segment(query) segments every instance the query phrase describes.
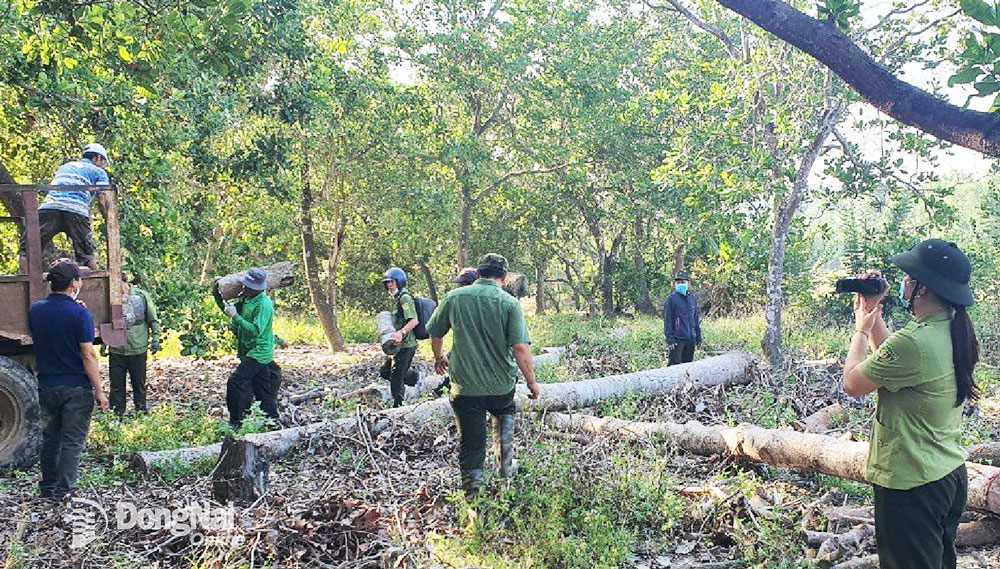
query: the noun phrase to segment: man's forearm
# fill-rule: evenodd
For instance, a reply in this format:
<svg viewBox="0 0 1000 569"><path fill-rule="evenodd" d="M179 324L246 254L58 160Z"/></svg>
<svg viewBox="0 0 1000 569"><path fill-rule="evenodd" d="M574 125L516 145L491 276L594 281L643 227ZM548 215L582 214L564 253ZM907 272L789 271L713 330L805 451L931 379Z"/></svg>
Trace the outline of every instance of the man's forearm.
<svg viewBox="0 0 1000 569"><path fill-rule="evenodd" d="M86 374L96 394L102 392L98 360L92 349L89 355L83 353L83 363Z"/></svg>
<svg viewBox="0 0 1000 569"><path fill-rule="evenodd" d="M443 338L431 337L431 343L433 354L435 358L440 358L443 354Z"/></svg>
<svg viewBox="0 0 1000 569"><path fill-rule="evenodd" d="M529 346L525 345L516 345L513 349L513 353L515 360L527 383L534 383L536 380L533 365L533 360Z"/></svg>
<svg viewBox="0 0 1000 569"><path fill-rule="evenodd" d="M418 319L414 318L408 321L399 331L403 333L404 336L410 333L416 328L419 323Z"/></svg>

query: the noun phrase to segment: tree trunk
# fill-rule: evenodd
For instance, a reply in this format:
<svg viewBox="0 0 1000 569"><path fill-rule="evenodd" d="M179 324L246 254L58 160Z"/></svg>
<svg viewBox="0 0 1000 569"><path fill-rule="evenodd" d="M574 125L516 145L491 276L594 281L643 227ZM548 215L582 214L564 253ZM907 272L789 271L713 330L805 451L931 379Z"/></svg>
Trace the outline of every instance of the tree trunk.
<svg viewBox="0 0 1000 569"><path fill-rule="evenodd" d="M880 111L907 125L913 126L935 137L993 156L1000 156L1000 116L996 113L974 111L950 104L897 78L855 44L837 28L802 13L780 0L717 0L719 4L747 18L765 30L812 56L839 76L863 98Z"/></svg>
<svg viewBox="0 0 1000 569"><path fill-rule="evenodd" d="M705 426L693 421L685 424L636 422L607 417L546 413L544 419L546 423L557 428L640 437L660 436L689 452L701 455L729 455L772 466L792 469L806 473L820 473L857 481L865 482L868 448L868 442L848 441L824 435L804 433L786 429L767 429L747 424L731 428L723 426ZM968 507L1000 514L1000 486L990 484L1000 473L1000 468L973 463L966 463L969 473Z"/></svg>
<svg viewBox="0 0 1000 569"><path fill-rule="evenodd" d="M519 410L545 411L570 409L590 406L602 400L629 394L648 396L668 394L679 388L731 385L749 381L748 369L755 364L753 356L738 351L670 367L581 381L541 384L541 396L535 400L527 399L527 386L518 383L515 403ZM246 435L244 439L253 444L267 446L268 457L275 458L294 449L300 440L308 440L309 435L325 428L344 434L354 433L359 426L358 418L353 417L322 422L265 433ZM451 416L451 406L447 398L439 398L424 403L385 410L373 415L365 426L373 436L395 421L423 424L434 419ZM219 444L170 451L140 452L133 454L132 464L146 471L168 462L194 460L219 454Z"/></svg>
<svg viewBox="0 0 1000 569"><path fill-rule="evenodd" d="M473 204L472 190L467 184L463 183L461 190L461 215L460 220L457 265L458 270L469 266L471 255L471 219Z"/></svg>
<svg viewBox="0 0 1000 569"><path fill-rule="evenodd" d="M636 219L634 228L633 259L637 275L638 297L635 304L636 310L642 314L651 315L656 315L658 311L651 298L646 272L645 262L642 253L642 245L645 241L645 228L642 219Z"/></svg>
<svg viewBox="0 0 1000 569"><path fill-rule="evenodd" d="M329 302L320 279L312 217L313 197L308 162L303 165L301 176L300 231L303 259L307 282L312 302L324 331L329 349L334 352L343 351L344 347L343 339L338 326L334 309Z"/></svg>
<svg viewBox="0 0 1000 569"><path fill-rule="evenodd" d="M810 174L818 158L823 145L840 118L840 108L825 109L818 121L818 131L803 155L796 172L791 193L786 202L775 197L775 211L773 221L766 289L767 293L765 312L765 335L761 344L764 356L774 369L779 367L783 361L782 344L781 316L783 307L783 293L782 288L787 239L791 224L807 188ZM769 130L771 153L775 166L773 183L778 183L780 163L773 132L773 126L769 125Z"/></svg>
<svg viewBox="0 0 1000 569"><path fill-rule="evenodd" d="M419 260L419 266L424 277L427 285L430 297L435 303L438 303L438 295L436 285L431 270L424 260Z"/></svg>
<svg viewBox="0 0 1000 569"><path fill-rule="evenodd" d="M21 195L17 193L2 192L0 195L0 201L7 210L9 216L16 217L22 217L25 215L23 203L21 199ZM15 184L16 182L13 177L6 168L2 161L0 161L0 184Z"/></svg>
<svg viewBox="0 0 1000 569"><path fill-rule="evenodd" d="M683 241L675 248L673 259L673 274L670 278L675 278L677 274L681 273L685 270L686 258L686 249L687 245Z"/></svg>
<svg viewBox="0 0 1000 569"><path fill-rule="evenodd" d="M546 261L537 261L535 268L536 281L535 290L536 315L543 315L546 307L545 298L546 290L545 285Z"/></svg>
<svg viewBox="0 0 1000 569"><path fill-rule="evenodd" d="M614 240L610 249L606 254L602 250L601 277L602 305L602 310L604 314L609 316L615 314L614 297L614 275L617 265L617 259L623 239L623 235L619 235Z"/></svg>
<svg viewBox="0 0 1000 569"><path fill-rule="evenodd" d="M284 261L262 268L267 274L267 284L268 290L290 286L294 283L294 264ZM216 279L213 286L217 287L223 299L228 300L236 298L240 293L242 289L241 279L246 275L247 271L236 272Z"/></svg>

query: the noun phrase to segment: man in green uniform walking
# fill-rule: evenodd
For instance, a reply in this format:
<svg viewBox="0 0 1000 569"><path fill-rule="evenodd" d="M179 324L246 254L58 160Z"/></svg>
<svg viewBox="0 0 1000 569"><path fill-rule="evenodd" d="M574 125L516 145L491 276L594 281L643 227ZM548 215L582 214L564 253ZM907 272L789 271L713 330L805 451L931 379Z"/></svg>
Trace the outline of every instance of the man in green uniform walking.
<svg viewBox="0 0 1000 569"><path fill-rule="evenodd" d="M215 289L216 300L230 319L229 329L235 334L240 363L227 382L226 401L230 417L229 421L234 430L238 430L254 399L260 401L261 408L272 420L277 421L279 417L277 402L278 383L275 379L279 373L274 362L274 348L276 340L273 331L273 303L265 291L267 276L263 269L253 268L242 279L243 290L237 302L233 304L223 302Z"/></svg>
<svg viewBox="0 0 1000 569"><path fill-rule="evenodd" d="M480 278L473 284L455 289L446 296L426 326L432 342L436 371L440 374L451 373L451 403L456 416L460 439L459 459L463 488L467 496L474 496L482 486L486 449L486 414L491 414L494 433L494 447L501 475L506 477L514 475L513 444L515 411L514 396L518 367L525 377L531 398L537 398L540 390L535 378L530 347L530 339L521 307L516 299L501 288L500 283L508 271L507 259L497 254L487 254L481 258L478 269ZM443 337L450 331L454 331L454 346L450 357L443 354Z"/></svg>
<svg viewBox="0 0 1000 569"><path fill-rule="evenodd" d="M405 272L396 266L387 270L383 277L382 282L390 296L391 311L396 332L392 340L401 347L394 356L387 358L380 371L380 376L390 381L390 389L394 407L399 407L404 399L406 385L416 385L420 379L419 374L410 368L417 348L417 339L412 332L419 324L415 298L406 288L407 280Z"/></svg>
<svg viewBox="0 0 1000 569"><path fill-rule="evenodd" d="M124 318L127 328L125 345L120 348L108 348L102 345L102 353L109 351L109 373L111 386L110 399L110 406L117 415L124 415L126 408L126 375L130 379L135 410L139 412L148 411L146 397L147 359L148 351L154 354L160 351L160 326L155 305L148 292L131 284L123 276L122 285Z"/></svg>

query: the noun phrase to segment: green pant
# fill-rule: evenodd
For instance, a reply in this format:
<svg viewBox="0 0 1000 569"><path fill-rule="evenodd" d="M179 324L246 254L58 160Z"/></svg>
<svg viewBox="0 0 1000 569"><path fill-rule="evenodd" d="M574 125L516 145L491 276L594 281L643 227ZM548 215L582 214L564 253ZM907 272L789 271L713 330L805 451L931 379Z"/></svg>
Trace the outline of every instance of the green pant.
<svg viewBox="0 0 1000 569"><path fill-rule="evenodd" d="M968 483L966 468L964 464L942 479L907 490L894 490L874 485L876 539L881 569L956 569L955 540L960 517L966 506Z"/></svg>
<svg viewBox="0 0 1000 569"><path fill-rule="evenodd" d="M517 411L513 401L514 390L507 394L487 396L456 396L450 401L456 417L460 441L459 461L460 469L463 473L475 470L483 470L486 456L487 421L487 413L497 417L508 414L512 415Z"/></svg>

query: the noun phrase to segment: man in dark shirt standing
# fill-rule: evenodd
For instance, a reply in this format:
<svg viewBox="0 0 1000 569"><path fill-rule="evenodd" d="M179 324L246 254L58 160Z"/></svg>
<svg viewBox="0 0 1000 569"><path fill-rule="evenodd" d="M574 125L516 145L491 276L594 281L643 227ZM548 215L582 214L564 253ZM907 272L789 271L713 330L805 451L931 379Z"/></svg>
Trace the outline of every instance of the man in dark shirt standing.
<svg viewBox="0 0 1000 569"><path fill-rule="evenodd" d="M675 291L665 300L663 310L664 332L669 352L669 365L692 362L696 347L702 343L702 335L700 325L700 312L696 298L690 290L690 275L684 271L675 275Z"/></svg>
<svg viewBox="0 0 1000 569"><path fill-rule="evenodd" d="M39 487L41 496L61 499L74 490L81 456L88 433L95 400L102 411L107 411L109 404L101 386L98 363L93 345L95 328L90 313L75 301L82 287L80 268L70 259L59 259L50 268L45 280L50 283L51 295L33 304L29 312L29 322L36 360L40 407L43 426L43 441L40 458L42 475Z"/></svg>

